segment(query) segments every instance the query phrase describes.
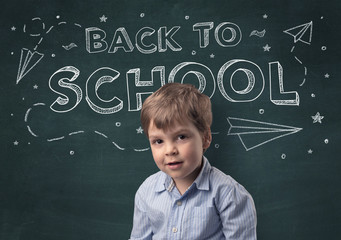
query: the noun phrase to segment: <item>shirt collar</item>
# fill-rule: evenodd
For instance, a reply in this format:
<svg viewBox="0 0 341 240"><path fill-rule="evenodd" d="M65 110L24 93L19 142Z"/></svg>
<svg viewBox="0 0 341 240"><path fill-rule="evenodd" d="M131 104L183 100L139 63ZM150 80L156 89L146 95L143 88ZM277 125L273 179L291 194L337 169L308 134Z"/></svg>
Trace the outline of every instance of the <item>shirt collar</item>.
<svg viewBox="0 0 341 240"><path fill-rule="evenodd" d="M194 182L197 188L197 189L202 190L209 190L209 174L211 169L211 165L210 164L206 157L203 157L203 166L198 176Z"/></svg>
<svg viewBox="0 0 341 240"><path fill-rule="evenodd" d="M195 185L198 190L209 190L209 175L211 168L211 166L206 157L203 157L203 166L198 176L192 185L196 184ZM170 192L171 191L172 191L175 186L175 184L172 178L163 172L161 172L161 173L155 187L155 192L161 192L166 190Z"/></svg>

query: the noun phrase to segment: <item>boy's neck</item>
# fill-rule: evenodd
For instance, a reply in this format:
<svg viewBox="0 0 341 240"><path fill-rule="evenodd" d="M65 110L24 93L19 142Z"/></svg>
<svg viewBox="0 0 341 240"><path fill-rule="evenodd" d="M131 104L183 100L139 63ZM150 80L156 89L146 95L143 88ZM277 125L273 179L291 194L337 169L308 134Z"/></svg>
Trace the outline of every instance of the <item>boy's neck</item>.
<svg viewBox="0 0 341 240"><path fill-rule="evenodd" d="M181 195L182 195L186 192L196 179L198 176L203 166L203 161L201 165L201 166L195 170L192 174L184 179L173 179L174 182L176 187Z"/></svg>

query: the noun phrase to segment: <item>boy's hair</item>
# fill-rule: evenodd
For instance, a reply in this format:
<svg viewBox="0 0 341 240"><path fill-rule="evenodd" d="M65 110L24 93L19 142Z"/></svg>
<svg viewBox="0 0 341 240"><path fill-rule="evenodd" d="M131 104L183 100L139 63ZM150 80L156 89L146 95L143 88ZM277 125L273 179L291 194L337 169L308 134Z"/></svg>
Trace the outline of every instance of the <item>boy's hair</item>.
<svg viewBox="0 0 341 240"><path fill-rule="evenodd" d="M141 112L141 124L144 131L148 138L148 129L152 121L158 129L169 129L177 123L182 123L187 120L191 121L202 134L209 130L212 123L212 119L211 102L209 97L199 92L199 90L192 85L188 84L172 83L168 83L155 92L144 101Z"/></svg>

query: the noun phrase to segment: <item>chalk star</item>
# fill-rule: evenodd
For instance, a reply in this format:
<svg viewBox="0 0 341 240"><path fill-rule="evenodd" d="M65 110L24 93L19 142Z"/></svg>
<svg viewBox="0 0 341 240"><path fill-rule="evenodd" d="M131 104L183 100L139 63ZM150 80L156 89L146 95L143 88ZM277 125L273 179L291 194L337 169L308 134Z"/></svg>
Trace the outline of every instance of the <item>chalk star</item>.
<svg viewBox="0 0 341 240"><path fill-rule="evenodd" d="M215 58L215 55L212 53L210 56L210 58Z"/></svg>
<svg viewBox="0 0 341 240"><path fill-rule="evenodd" d="M16 146L20 143L16 140L16 141L12 143Z"/></svg>
<svg viewBox="0 0 341 240"><path fill-rule="evenodd" d="M330 76L327 72L324 76L325 78L329 78Z"/></svg>
<svg viewBox="0 0 341 240"><path fill-rule="evenodd" d="M100 16L100 22L106 22L107 21L107 17L104 15L103 14L101 18Z"/></svg>
<svg viewBox="0 0 341 240"><path fill-rule="evenodd" d="M267 44L264 46L263 45L264 52L269 52L271 47Z"/></svg>
<svg viewBox="0 0 341 240"><path fill-rule="evenodd" d="M143 130L141 126L137 129L136 128L137 134L142 134L143 132Z"/></svg>
<svg viewBox="0 0 341 240"><path fill-rule="evenodd" d="M267 19L268 17L267 13L266 15L265 13L263 16L263 19Z"/></svg>
<svg viewBox="0 0 341 240"><path fill-rule="evenodd" d="M14 26L12 26L11 29L12 31L16 31L16 27Z"/></svg>
<svg viewBox="0 0 341 240"><path fill-rule="evenodd" d="M313 152L312 148L311 150L310 148L308 151L308 154L312 154Z"/></svg>
<svg viewBox="0 0 341 240"><path fill-rule="evenodd" d="M35 84L33 87L33 89L38 89L38 85Z"/></svg>
<svg viewBox="0 0 341 240"><path fill-rule="evenodd" d="M318 111L315 116L311 116L313 120L313 123L315 123L319 122L321 125L322 121L321 121L324 117L323 115L322 117Z"/></svg>

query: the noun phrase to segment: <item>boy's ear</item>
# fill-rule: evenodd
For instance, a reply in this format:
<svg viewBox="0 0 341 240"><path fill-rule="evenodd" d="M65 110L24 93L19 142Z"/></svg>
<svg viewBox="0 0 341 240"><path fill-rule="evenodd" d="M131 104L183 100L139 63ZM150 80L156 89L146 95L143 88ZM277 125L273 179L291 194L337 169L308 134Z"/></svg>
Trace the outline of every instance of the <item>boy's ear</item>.
<svg viewBox="0 0 341 240"><path fill-rule="evenodd" d="M205 150L210 146L212 139L211 130L209 129L205 131L203 138L203 149Z"/></svg>

